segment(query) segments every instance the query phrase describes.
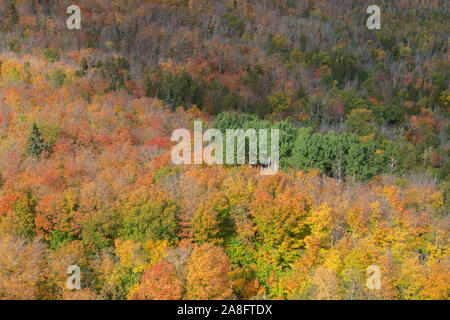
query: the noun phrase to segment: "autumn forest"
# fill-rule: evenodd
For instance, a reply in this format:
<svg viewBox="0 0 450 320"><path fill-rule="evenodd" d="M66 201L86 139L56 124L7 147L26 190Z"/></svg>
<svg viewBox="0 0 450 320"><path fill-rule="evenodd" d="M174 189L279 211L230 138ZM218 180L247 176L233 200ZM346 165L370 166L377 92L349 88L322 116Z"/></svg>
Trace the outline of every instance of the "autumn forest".
<svg viewBox="0 0 450 320"><path fill-rule="evenodd" d="M449 217L450 206L449 123L450 94L449 23L448 0L373 0L381 9L381 29L371 29L366 26L368 2L328 0L60 0L0 0L0 299L179 300L237 299L346 300L388 299L401 300L448 300L450 294ZM202 121L204 129L275 128L280 132L278 173L263 176L259 165L175 165L171 159L172 132L179 128L193 129L194 121ZM81 29L67 28L67 8L74 3L81 9ZM79 288L69 286L70 265L80 270ZM379 272L379 286L374 288L367 284L374 266Z"/></svg>

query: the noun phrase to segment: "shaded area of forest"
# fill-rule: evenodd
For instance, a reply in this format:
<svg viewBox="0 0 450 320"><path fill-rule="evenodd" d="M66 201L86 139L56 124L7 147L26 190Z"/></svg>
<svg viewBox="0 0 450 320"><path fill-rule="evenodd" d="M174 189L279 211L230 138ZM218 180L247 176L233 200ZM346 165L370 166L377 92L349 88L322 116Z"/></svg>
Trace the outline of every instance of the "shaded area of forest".
<svg viewBox="0 0 450 320"><path fill-rule="evenodd" d="M145 1L141 0L79 1L83 17L81 30L67 30L65 24L68 1L9 0L0 2L0 298L45 299L252 299L447 299L450 281L448 249L450 183L448 179L448 105L449 101L448 14L445 1L378 1L382 11L382 30L367 30L365 6L355 1ZM247 166L174 166L170 159L170 135L176 128L192 128L194 120L201 120L209 128L280 128L280 172L273 176L261 176L258 168ZM79 265L82 273L82 290L69 290L66 286L68 265ZM379 265L382 275L380 291L366 288L366 270L369 265Z"/></svg>

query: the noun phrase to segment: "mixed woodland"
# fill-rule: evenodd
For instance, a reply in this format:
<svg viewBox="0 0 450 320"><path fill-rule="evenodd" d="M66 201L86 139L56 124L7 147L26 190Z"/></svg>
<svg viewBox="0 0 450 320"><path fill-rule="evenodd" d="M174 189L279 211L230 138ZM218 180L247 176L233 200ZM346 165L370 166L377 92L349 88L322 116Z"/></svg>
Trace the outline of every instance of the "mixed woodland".
<svg viewBox="0 0 450 320"><path fill-rule="evenodd" d="M368 3L363 1L311 0L76 0L1 0L0 5L0 299L446 299L450 295L449 218L450 204L449 125L450 87L448 0L376 0L381 10L381 30L369 30L366 26ZM194 121L203 121L205 129L280 129L280 171L274 175L261 175L258 165L174 165L171 160L171 133L180 127L192 130ZM81 30L68 30L66 8L73 3L81 7ZM74 264L81 268L81 290L67 288L67 268ZM380 267L382 288L373 291L366 286L368 266Z"/></svg>

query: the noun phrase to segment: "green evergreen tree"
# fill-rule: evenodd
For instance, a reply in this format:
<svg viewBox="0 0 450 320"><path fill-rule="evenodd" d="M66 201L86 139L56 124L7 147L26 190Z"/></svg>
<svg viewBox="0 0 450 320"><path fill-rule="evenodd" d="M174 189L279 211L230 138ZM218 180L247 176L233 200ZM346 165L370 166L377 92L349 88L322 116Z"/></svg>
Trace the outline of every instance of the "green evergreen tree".
<svg viewBox="0 0 450 320"><path fill-rule="evenodd" d="M41 139L41 134L36 124L34 122L33 127L30 136L28 139L27 146L27 150L29 154L34 156L38 158L44 149L44 145L42 137Z"/></svg>

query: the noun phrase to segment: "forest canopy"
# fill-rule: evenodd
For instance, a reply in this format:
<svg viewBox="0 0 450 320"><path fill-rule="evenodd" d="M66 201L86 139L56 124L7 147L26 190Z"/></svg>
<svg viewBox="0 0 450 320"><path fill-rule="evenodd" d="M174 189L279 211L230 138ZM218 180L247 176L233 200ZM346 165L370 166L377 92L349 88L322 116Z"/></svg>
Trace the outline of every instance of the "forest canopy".
<svg viewBox="0 0 450 320"><path fill-rule="evenodd" d="M68 1L38 0L4 0L0 2L0 299L448 299L450 278L449 235L450 184L449 179L449 143L450 63L448 57L449 14L445 0L377 1L382 10L382 29L368 30L366 4L360 1L146 0L80 0L81 30L69 30L66 25ZM276 175L262 176L259 167L248 165L174 165L170 159L172 132L180 127L192 130L194 121L202 121L207 129L278 129L280 133L280 170ZM381 269L381 289L372 290L366 286L367 268L374 265ZM77 265L82 273L80 290L67 288L67 267Z"/></svg>

